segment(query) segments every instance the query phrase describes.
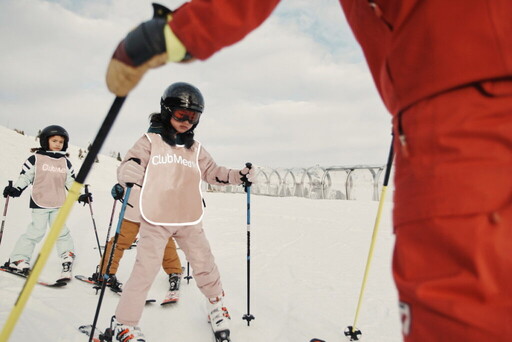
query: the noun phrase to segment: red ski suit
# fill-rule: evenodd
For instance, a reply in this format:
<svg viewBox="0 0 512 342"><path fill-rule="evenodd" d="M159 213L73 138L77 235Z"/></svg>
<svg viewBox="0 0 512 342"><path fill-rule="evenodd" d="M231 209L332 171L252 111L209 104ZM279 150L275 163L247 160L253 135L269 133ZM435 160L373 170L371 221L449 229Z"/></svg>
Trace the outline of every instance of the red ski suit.
<svg viewBox="0 0 512 342"><path fill-rule="evenodd" d="M510 250L512 233L512 0L339 0L346 18L362 48L377 88L393 119L396 156L394 221L396 236L393 270L399 295L405 341L512 341L512 254ZM222 48L237 42L263 22L278 4L280 0L193 0L178 8L169 26L192 56L204 60Z"/></svg>

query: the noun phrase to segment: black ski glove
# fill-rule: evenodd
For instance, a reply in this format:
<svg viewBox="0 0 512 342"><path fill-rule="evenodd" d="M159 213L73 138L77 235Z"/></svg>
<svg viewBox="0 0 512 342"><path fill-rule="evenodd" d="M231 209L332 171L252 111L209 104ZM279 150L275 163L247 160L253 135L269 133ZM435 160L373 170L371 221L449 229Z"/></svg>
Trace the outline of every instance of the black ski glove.
<svg viewBox="0 0 512 342"><path fill-rule="evenodd" d="M111 193L112 197L116 200L122 200L124 195L124 188L118 183L112 187Z"/></svg>
<svg viewBox="0 0 512 342"><path fill-rule="evenodd" d="M243 169L239 171L240 179L242 183L245 187L251 186L256 180L256 172L252 165L252 163L246 163L246 167Z"/></svg>
<svg viewBox="0 0 512 342"><path fill-rule="evenodd" d="M20 189L9 185L5 187L3 193L3 197L6 198L7 196L12 197L19 197L21 194L23 190Z"/></svg>
<svg viewBox="0 0 512 342"><path fill-rule="evenodd" d="M142 23L131 31L128 34L119 44L115 50L107 69L106 81L109 90L118 96L125 96L135 87L147 70L160 66L169 61L169 55L167 49L165 29L168 25L172 11L161 5L153 3L154 15L152 19ZM176 42L175 45L181 51L171 51L171 58L175 61L183 61L188 58L186 53L186 49L178 39L171 33Z"/></svg>
<svg viewBox="0 0 512 342"><path fill-rule="evenodd" d="M86 203L91 203L93 202L92 193L88 192L87 193L80 195L78 199L78 203L83 203L84 207Z"/></svg>

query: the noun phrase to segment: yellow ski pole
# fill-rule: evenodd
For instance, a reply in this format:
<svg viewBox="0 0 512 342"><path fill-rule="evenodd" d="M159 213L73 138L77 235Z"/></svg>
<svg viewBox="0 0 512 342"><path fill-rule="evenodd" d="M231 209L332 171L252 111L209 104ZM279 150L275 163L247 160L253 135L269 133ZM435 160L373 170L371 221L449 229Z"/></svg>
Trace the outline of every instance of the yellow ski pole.
<svg viewBox="0 0 512 342"><path fill-rule="evenodd" d="M348 337L350 341L358 341L359 337L362 333L357 327L357 322L361 306L370 266L373 256L374 248L377 236L383 207L391 170L394 155L393 146L393 139L392 139L388 157L383 185L375 222L366 265L360 292L356 311L354 321L352 326L348 326L343 333Z"/></svg>
<svg viewBox="0 0 512 342"><path fill-rule="evenodd" d="M33 268L24 285L16 301L0 334L0 342L7 342L27 302L43 268L69 214L75 202L77 201L86 178L123 104L127 97L116 97L92 144L91 148L84 161L73 184L70 188L64 204L60 209L56 218L51 227L37 258Z"/></svg>

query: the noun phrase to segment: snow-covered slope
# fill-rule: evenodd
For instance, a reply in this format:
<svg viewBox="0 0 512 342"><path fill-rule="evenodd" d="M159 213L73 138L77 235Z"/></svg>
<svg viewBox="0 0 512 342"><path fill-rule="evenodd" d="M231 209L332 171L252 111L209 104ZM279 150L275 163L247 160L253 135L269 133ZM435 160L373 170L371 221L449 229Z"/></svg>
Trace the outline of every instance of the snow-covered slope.
<svg viewBox="0 0 512 342"><path fill-rule="evenodd" d="M220 269L226 294L226 302L232 318L232 339L236 342L307 342L314 336L331 342L346 341L342 330L353 322L378 204L372 201L313 200L301 198L251 196L251 312L255 317L249 327L242 316L247 313L246 298L246 251L247 245L246 198L244 194L205 193L207 205L204 226ZM14 342L37 341L88 341L77 329L79 325L92 323L99 297L89 285L74 280L64 288L48 288L36 285L10 339ZM400 342L400 333L396 293L391 276L391 258L393 239L390 217L391 203L386 202L358 323L364 341L385 342ZM192 342L213 340L206 318L204 299L192 279L189 284L183 281L180 302L173 306L161 307L158 303L147 306L140 324L149 342L171 341ZM118 161L101 155L87 180L94 197L93 212L100 240L104 242L113 205L110 190L115 181L115 171ZM75 274L91 275L98 263L99 255L89 208L76 203L67 222L75 241L77 254ZM8 179L16 179L23 162L30 154L29 149L38 145L34 138L20 135L0 126L0 161L0 185L6 185ZM6 261L13 245L30 221L29 196L27 190L20 198L12 199L9 204L3 239L0 246L0 263ZM4 324L22 288L24 279L0 272L0 328ZM99 324L102 328L107 327L119 298L108 290L102 305ZM134 249L126 251L118 275L121 281L126 281L137 253ZM40 279L53 280L59 275L60 266L53 251ZM163 299L168 282L162 270L150 291L150 298ZM70 146L70 153L75 169L79 170L78 147ZM117 224L118 204L113 228ZM181 251L182 263L187 264Z"/></svg>

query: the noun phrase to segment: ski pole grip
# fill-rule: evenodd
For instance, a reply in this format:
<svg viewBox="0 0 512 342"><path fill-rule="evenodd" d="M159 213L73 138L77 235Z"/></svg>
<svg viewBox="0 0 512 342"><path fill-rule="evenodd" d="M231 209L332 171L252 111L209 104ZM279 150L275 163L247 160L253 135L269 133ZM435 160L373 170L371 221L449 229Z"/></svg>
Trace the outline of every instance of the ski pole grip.
<svg viewBox="0 0 512 342"><path fill-rule="evenodd" d="M251 183L247 178L247 175L243 175L242 180L244 184L244 188L245 192L247 192L247 188L251 186L252 185L252 181ZM248 162L246 162L245 165L248 169L251 169L252 167L252 163Z"/></svg>
<svg viewBox="0 0 512 342"><path fill-rule="evenodd" d="M12 188L13 184L13 181L12 180L8 180L8 187L11 188ZM4 195L4 198L5 196L7 201L8 201L10 196L7 194L7 196Z"/></svg>
<svg viewBox="0 0 512 342"><path fill-rule="evenodd" d="M132 160L138 164L140 165L141 164L141 160L138 158L130 158L129 161ZM130 188L133 187L134 183L126 183L126 186Z"/></svg>
<svg viewBox="0 0 512 342"><path fill-rule="evenodd" d="M85 188L84 186L85 190L85 194L88 194L89 192L89 188L88 190L89 184L85 184Z"/></svg>

